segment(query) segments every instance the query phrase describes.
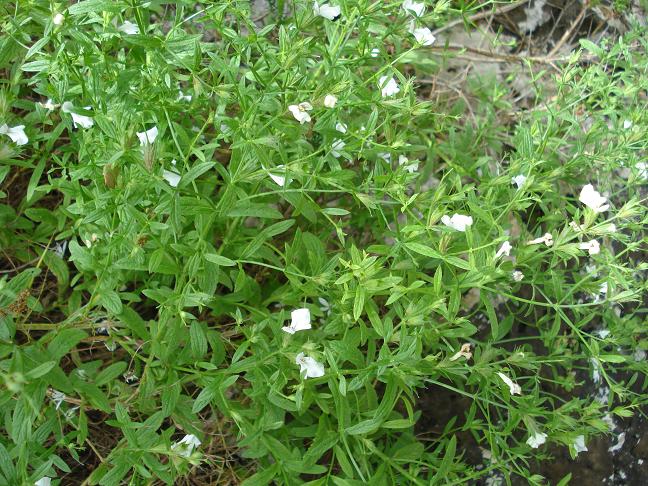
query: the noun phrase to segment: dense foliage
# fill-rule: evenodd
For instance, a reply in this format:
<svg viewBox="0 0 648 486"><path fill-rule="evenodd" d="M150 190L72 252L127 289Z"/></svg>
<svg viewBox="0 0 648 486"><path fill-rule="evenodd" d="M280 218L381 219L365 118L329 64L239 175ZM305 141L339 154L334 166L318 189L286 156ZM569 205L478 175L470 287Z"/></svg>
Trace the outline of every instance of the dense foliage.
<svg viewBox="0 0 648 486"><path fill-rule="evenodd" d="M549 458L550 447L568 447L574 458L592 435L608 432L606 415L630 416L646 403L648 340L641 301L645 285L646 162L648 41L642 28L598 45L586 40L569 58L528 69L533 103L526 110L513 103L506 81L484 80L466 98L436 97L429 82L454 52L424 29L479 10L440 1L421 11L414 2L341 1L337 4L279 3L264 22L253 18L248 2L86 0L70 5L39 0L0 3L0 371L5 385L0 392L0 484L32 484L48 476L54 484L182 484L227 484L248 478L246 484L457 484L481 477L520 476L537 485L543 482L533 465ZM472 403L433 433L414 427L436 395L448 391L468 397ZM477 444L487 453L486 467L473 465L462 452ZM592 382L608 391L603 399L577 391Z"/></svg>

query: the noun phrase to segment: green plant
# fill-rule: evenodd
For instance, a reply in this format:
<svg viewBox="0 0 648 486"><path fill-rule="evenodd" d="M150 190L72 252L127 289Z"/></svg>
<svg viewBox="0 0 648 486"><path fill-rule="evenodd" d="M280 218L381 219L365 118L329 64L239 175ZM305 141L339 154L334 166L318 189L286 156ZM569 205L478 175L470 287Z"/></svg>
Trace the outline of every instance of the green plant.
<svg viewBox="0 0 648 486"><path fill-rule="evenodd" d="M499 82L474 90L480 107L469 121L463 102L424 101L419 80L439 70L446 52L423 47L432 32L413 32L461 11L442 1L419 17L399 3L340 2L339 20L334 6L279 2L273 22L261 27L253 21L247 2L145 2L86 0L70 5L34 0L0 5L0 126L1 197L0 368L5 385L0 394L4 421L0 441L0 473L7 484L32 484L44 477L106 485L167 483L198 476L193 484L225 484L245 478L245 484L458 484L497 471L542 484L531 463L548 458L543 443L568 446L574 456L590 436L607 431L606 408L624 418L646 403L646 363L632 356L648 347L639 299L645 288L645 165L648 119L640 107L647 88L646 32L640 29L606 46L587 42L555 73L531 71L537 105L505 124L498 115L515 109ZM446 389L468 397L472 403L425 441L415 434L419 397ZM607 403L570 394L592 372L611 390ZM496 459L481 471L464 458L463 431ZM598 204L580 193L587 184L604 194Z"/></svg>

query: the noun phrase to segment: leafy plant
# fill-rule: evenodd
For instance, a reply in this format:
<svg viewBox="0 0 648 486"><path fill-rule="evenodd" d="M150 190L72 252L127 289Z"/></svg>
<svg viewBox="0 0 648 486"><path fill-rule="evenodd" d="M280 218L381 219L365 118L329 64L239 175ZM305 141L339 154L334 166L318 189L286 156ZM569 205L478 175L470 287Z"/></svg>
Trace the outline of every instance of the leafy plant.
<svg viewBox="0 0 648 486"><path fill-rule="evenodd" d="M419 3L342 2L338 4L278 3L267 24L254 19L247 2L141 2L86 0L71 5L32 0L0 5L0 126L0 152L2 273L0 277L0 369L5 385L0 394L4 421L0 438L0 482L23 485L54 477L52 484L179 484L183 477L194 484L420 484L461 483L495 473L543 483L533 464L549 459L549 445L568 447L574 458L592 435L608 432L605 415L630 416L646 404L646 331L641 300L644 289L646 138L647 41L644 28L600 46L588 40L554 72L532 70L535 105L526 111L515 108L500 82L481 84L470 95L480 101L470 120L464 100L426 98L424 79L438 72L453 51L431 43L432 27L468 10L443 1L420 12ZM432 436L415 427L424 413L419 400L447 390L471 400ZM605 402L575 391L591 377L610 391ZM469 461L464 451L479 444L492 459L484 469ZM501 112L513 112L510 124L502 122Z"/></svg>

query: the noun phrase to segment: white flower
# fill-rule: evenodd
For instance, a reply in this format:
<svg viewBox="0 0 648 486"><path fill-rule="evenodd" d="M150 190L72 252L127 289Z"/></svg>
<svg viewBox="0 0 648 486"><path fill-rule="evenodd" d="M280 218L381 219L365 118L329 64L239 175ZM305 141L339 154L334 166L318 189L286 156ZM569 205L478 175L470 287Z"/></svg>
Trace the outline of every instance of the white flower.
<svg viewBox="0 0 648 486"><path fill-rule="evenodd" d="M518 189L521 189L525 183L527 179L527 177L523 175L519 174L521 175L514 176L512 179L512 184L516 185Z"/></svg>
<svg viewBox="0 0 648 486"><path fill-rule="evenodd" d="M268 171L268 174L273 181L278 185L282 187L284 187L286 184L287 179L286 179L285 175L279 175L275 172L281 172L281 174L285 174L285 165L279 165L274 168L275 173L271 172L273 171Z"/></svg>
<svg viewBox="0 0 648 486"><path fill-rule="evenodd" d="M315 378L320 377L324 375L324 366L311 357L305 356L303 352L296 355L295 363L300 366L300 373L306 378Z"/></svg>
<svg viewBox="0 0 648 486"><path fill-rule="evenodd" d="M148 144L150 145L153 144L158 135L158 127L154 127L144 132L137 132L136 134L139 140L141 146Z"/></svg>
<svg viewBox="0 0 648 486"><path fill-rule="evenodd" d="M64 240L61 242L57 242L53 250L56 255L62 259L67 249L68 244L68 240Z"/></svg>
<svg viewBox="0 0 648 486"><path fill-rule="evenodd" d="M302 308L291 311L291 322L290 326L286 326L282 327L282 330L290 334L294 334L298 331L307 330L311 329L311 319L310 312L308 308Z"/></svg>
<svg viewBox="0 0 648 486"><path fill-rule="evenodd" d="M313 7L314 14L317 16L320 16L329 20L334 20L341 15L341 8L338 6L334 6L327 3L320 5L316 2L314 2Z"/></svg>
<svg viewBox="0 0 648 486"><path fill-rule="evenodd" d="M58 410L63 402L64 402L66 398L65 394L57 390L52 389L50 394L50 398L55 405L55 409Z"/></svg>
<svg viewBox="0 0 648 486"><path fill-rule="evenodd" d="M457 231L465 232L467 227L471 226L473 223L473 219L471 216L467 216L458 214L455 214L451 217L444 215L441 219L442 223L451 228Z"/></svg>
<svg viewBox="0 0 648 486"><path fill-rule="evenodd" d="M594 382L594 383L598 383L601 381L601 377L600 373L602 369L600 362L594 357L589 357L589 361L592 367L592 378Z"/></svg>
<svg viewBox="0 0 648 486"><path fill-rule="evenodd" d="M303 102L296 105L291 105L288 107L291 112L296 120L297 120L302 124L306 123L311 121L311 116L307 113L313 109L312 105L308 102Z"/></svg>
<svg viewBox="0 0 648 486"><path fill-rule="evenodd" d="M454 361L458 359L463 356L464 357L468 360L472 357L472 352L470 351L471 347L471 343L464 343L461 347L459 351L453 355L450 359L450 361Z"/></svg>
<svg viewBox="0 0 648 486"><path fill-rule="evenodd" d="M530 446L532 448L537 449L538 447L546 442L547 434L542 433L540 432L536 432L535 434L531 436L527 439L526 444Z"/></svg>
<svg viewBox="0 0 648 486"><path fill-rule="evenodd" d="M635 166L638 172L638 174L637 174L639 178L648 179L648 162L638 162Z"/></svg>
<svg viewBox="0 0 648 486"><path fill-rule="evenodd" d="M378 48L373 48L370 53L370 54L372 58L376 58L378 57L380 53L380 49Z"/></svg>
<svg viewBox="0 0 648 486"><path fill-rule="evenodd" d="M578 200L593 210L597 213L600 213L605 211L609 208L609 204L604 204L608 198L601 196L599 192L595 190L591 184L586 184L582 189Z"/></svg>
<svg viewBox="0 0 648 486"><path fill-rule="evenodd" d="M335 126L335 130L341 133L347 133L348 126L346 124L339 122L337 122Z"/></svg>
<svg viewBox="0 0 648 486"><path fill-rule="evenodd" d="M513 280L517 282L519 282L523 280L524 279L524 275L521 271L517 270L514 270L511 275Z"/></svg>
<svg viewBox="0 0 648 486"><path fill-rule="evenodd" d="M44 103L39 103L44 109L48 110L48 112L53 110L59 107L59 105L58 104L54 104L52 100L50 99L46 99L48 100Z"/></svg>
<svg viewBox="0 0 648 486"><path fill-rule="evenodd" d="M512 249L512 245L508 242L510 241L505 241L496 253L495 256L496 259L502 256L502 255L509 256Z"/></svg>
<svg viewBox="0 0 648 486"><path fill-rule="evenodd" d="M164 170L163 171L163 177L171 187L177 187L181 179L181 175L174 171Z"/></svg>
<svg viewBox="0 0 648 486"><path fill-rule="evenodd" d="M130 22L131 21L126 20L122 25L118 27L118 31L119 31L128 35L133 35L138 34L140 33L138 25Z"/></svg>
<svg viewBox="0 0 648 486"><path fill-rule="evenodd" d="M403 0L402 7L405 11L418 17L422 16L425 10L425 6L423 2L418 3L411 0Z"/></svg>
<svg viewBox="0 0 648 486"><path fill-rule="evenodd" d="M133 372L131 371L127 371L122 375L126 383L130 384L135 382L138 380L138 376Z"/></svg>
<svg viewBox="0 0 648 486"><path fill-rule="evenodd" d="M509 388L511 396L512 395L521 395L521 387L510 379L508 376L501 372L496 373L504 382Z"/></svg>
<svg viewBox="0 0 648 486"><path fill-rule="evenodd" d="M192 100L192 95L184 95L184 94L180 89L179 91L179 95L177 100L180 101L184 101L191 102Z"/></svg>
<svg viewBox="0 0 648 486"><path fill-rule="evenodd" d="M74 108L73 104L68 101L61 104L61 109L64 113L68 113L71 115L74 127L75 128L81 127L82 128L87 129L92 127L94 123L92 118L84 115L80 115L73 112ZM87 107L84 109L89 110L91 107Z"/></svg>
<svg viewBox="0 0 648 486"><path fill-rule="evenodd" d="M177 450L179 454L184 457L189 457L193 452L193 450L201 445L201 441L193 434L188 434L183 437L179 442L172 444L171 449L175 451Z"/></svg>
<svg viewBox="0 0 648 486"><path fill-rule="evenodd" d="M28 138L24 131L25 125L19 125L14 127L10 127L6 124L3 124L0 128L0 133L8 136L16 145L20 146L24 145L28 143Z"/></svg>
<svg viewBox="0 0 648 486"><path fill-rule="evenodd" d="M339 139L335 139L337 140L334 140L331 149L331 153L335 158L339 158L342 154L341 153L345 146L345 142Z"/></svg>
<svg viewBox="0 0 648 486"><path fill-rule="evenodd" d="M575 451L576 455L581 452L587 452L589 449L585 446L584 437L583 435L578 435L575 439L572 445L573 450Z"/></svg>
<svg viewBox="0 0 648 486"><path fill-rule="evenodd" d="M324 101L324 106L328 108L333 108L335 107L338 100L338 98L331 94L329 94L325 96Z"/></svg>
<svg viewBox="0 0 648 486"><path fill-rule="evenodd" d="M379 152L378 154L377 152L377 156L381 158L386 162L390 164L391 162L391 154L388 152Z"/></svg>
<svg viewBox="0 0 648 486"><path fill-rule="evenodd" d="M381 90L381 94L383 98L393 96L399 93L400 89L396 81L393 77L385 76L380 77L378 82L378 86Z"/></svg>
<svg viewBox="0 0 648 486"><path fill-rule="evenodd" d="M546 246L550 247L554 244L553 237L550 233L545 233L543 236L529 241L526 243L529 245L540 244L544 243Z"/></svg>
<svg viewBox="0 0 648 486"><path fill-rule="evenodd" d="M592 241L580 243L579 248L582 250L586 250L588 251L590 255L595 255L599 253L600 253L600 245L598 241L596 240L590 240Z"/></svg>
<svg viewBox="0 0 648 486"><path fill-rule="evenodd" d="M60 13L56 13L53 17L52 20L53 24L58 26L62 25L65 19L64 15Z"/></svg>
<svg viewBox="0 0 648 486"><path fill-rule="evenodd" d="M418 170L419 164L418 160L412 161L410 162L408 158L407 157L403 155L399 155L398 162L400 167L401 166L405 166L405 170L406 170L410 173L414 173Z"/></svg>
<svg viewBox="0 0 648 486"><path fill-rule="evenodd" d="M626 130L631 129L633 125L632 121L628 120L624 120L623 125L623 129Z"/></svg>
<svg viewBox="0 0 648 486"><path fill-rule="evenodd" d="M34 483L34 486L51 486L51 479L48 477L43 477Z"/></svg>
<svg viewBox="0 0 648 486"><path fill-rule="evenodd" d="M330 304L329 303L326 299L319 297L318 296L318 301L320 305L320 310L326 314L330 314L331 310Z"/></svg>
<svg viewBox="0 0 648 486"><path fill-rule="evenodd" d="M409 32L413 35L418 43L424 46L429 46L433 44L436 40L430 29L426 27L419 28L415 28L414 21L410 26Z"/></svg>
<svg viewBox="0 0 648 486"><path fill-rule="evenodd" d="M569 224L570 227L576 232L580 232L582 231L582 227L576 222L575 221L571 221Z"/></svg>

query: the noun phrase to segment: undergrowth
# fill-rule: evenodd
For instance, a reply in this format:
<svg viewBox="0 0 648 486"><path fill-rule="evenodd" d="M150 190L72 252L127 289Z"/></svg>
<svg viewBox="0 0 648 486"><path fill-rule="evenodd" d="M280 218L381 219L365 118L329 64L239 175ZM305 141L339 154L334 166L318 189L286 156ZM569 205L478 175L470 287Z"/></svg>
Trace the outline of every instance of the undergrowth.
<svg viewBox="0 0 648 486"><path fill-rule="evenodd" d="M33 0L0 4L0 371L5 385L0 392L0 483L5 484L165 484L458 484L488 478L523 478L530 484L545 483L537 468L558 448L568 448L574 458L594 435L609 433L606 416L630 417L646 405L645 246L647 155L648 40L642 28L596 44L584 38L570 56L543 64L523 63L533 95L529 110L514 104L506 80L483 81L465 97L435 96L429 80L457 53L426 30L480 10L442 1L425 6L412 2L278 3L266 25L251 17L248 2L145 2L86 0L71 5ZM423 411L418 400L447 390L466 396L472 403L432 435L414 428ZM468 462L459 432L467 432L484 453L485 464ZM610 390L604 400L578 390L591 381Z"/></svg>

